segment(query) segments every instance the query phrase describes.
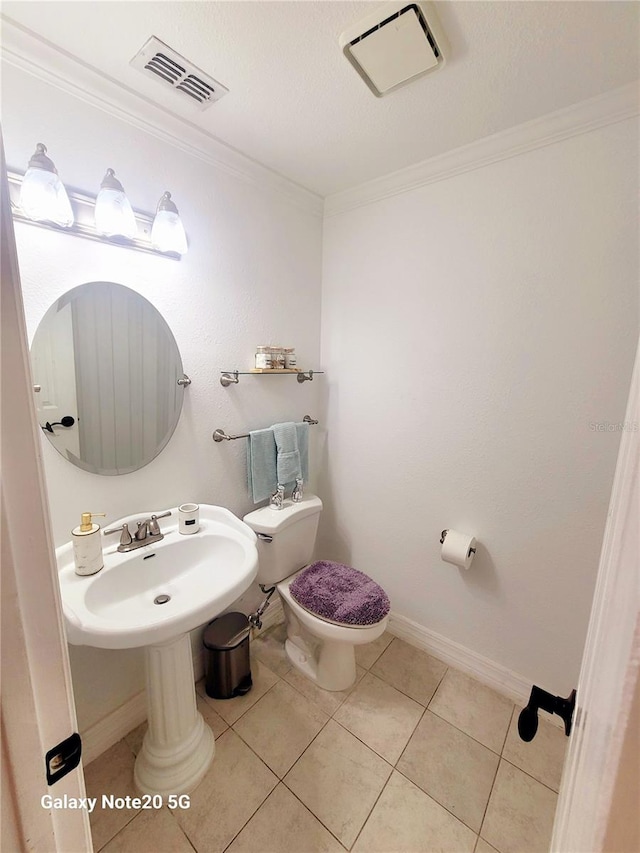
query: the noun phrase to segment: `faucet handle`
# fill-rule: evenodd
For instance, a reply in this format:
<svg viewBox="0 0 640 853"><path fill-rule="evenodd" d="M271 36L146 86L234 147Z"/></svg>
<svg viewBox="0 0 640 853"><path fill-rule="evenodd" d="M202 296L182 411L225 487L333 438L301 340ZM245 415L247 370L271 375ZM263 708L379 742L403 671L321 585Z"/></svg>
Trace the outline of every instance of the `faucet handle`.
<svg viewBox="0 0 640 853"><path fill-rule="evenodd" d="M152 514L149 521L148 525L148 529L149 535L159 535L161 531L160 532L160 527L158 521L158 515Z"/></svg>
<svg viewBox="0 0 640 853"><path fill-rule="evenodd" d="M112 534L117 532L121 532L120 545L130 545L133 540L128 527L128 523L125 522L121 527L106 529L103 531L104 535Z"/></svg>
<svg viewBox="0 0 640 853"><path fill-rule="evenodd" d="M148 528L149 535L156 535L160 534L160 529L156 515L152 515L149 521Z"/></svg>
<svg viewBox="0 0 640 853"><path fill-rule="evenodd" d="M160 527L158 523L158 519L166 517L171 516L171 511L169 510L159 514L152 514L149 521L148 531L150 535L160 535L161 533Z"/></svg>

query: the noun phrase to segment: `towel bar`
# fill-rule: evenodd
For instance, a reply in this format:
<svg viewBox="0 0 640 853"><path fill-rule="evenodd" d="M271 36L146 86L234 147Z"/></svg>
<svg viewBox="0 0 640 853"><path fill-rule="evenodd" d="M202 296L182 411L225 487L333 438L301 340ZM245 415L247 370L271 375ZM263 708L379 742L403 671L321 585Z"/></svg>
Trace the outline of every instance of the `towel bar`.
<svg viewBox="0 0 640 853"><path fill-rule="evenodd" d="M224 440L235 440L249 437L249 433L236 435L228 435L221 429L217 429L213 432L212 437L215 442L220 442ZM319 423L319 421L306 414L302 421L310 425L315 425Z"/></svg>

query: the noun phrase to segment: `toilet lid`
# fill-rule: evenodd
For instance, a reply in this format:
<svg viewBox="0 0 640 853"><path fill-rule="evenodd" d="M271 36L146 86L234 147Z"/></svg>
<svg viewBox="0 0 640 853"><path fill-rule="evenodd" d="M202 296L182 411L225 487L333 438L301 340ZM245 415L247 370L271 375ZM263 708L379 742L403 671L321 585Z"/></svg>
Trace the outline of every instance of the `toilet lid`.
<svg viewBox="0 0 640 853"><path fill-rule="evenodd" d="M319 561L305 568L288 587L293 598L305 609L321 617L340 624L359 626L373 625L379 622L390 612L390 601L385 591L366 574L346 565L329 561Z"/></svg>

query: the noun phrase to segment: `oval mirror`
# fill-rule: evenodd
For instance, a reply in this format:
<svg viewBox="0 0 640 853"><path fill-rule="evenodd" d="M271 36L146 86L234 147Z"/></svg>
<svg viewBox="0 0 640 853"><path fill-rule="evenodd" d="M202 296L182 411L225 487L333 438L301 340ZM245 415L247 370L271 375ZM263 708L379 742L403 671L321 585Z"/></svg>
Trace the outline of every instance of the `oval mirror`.
<svg viewBox="0 0 640 853"><path fill-rule="evenodd" d="M177 382L184 377L180 353L171 331L162 316L150 302L129 288L110 282L91 282L72 289L57 300L48 310L38 327L31 348L32 369L35 384L38 418L46 436L59 453L75 465L92 473L111 475L128 473L143 467L155 458L168 442L179 420L185 387Z"/></svg>

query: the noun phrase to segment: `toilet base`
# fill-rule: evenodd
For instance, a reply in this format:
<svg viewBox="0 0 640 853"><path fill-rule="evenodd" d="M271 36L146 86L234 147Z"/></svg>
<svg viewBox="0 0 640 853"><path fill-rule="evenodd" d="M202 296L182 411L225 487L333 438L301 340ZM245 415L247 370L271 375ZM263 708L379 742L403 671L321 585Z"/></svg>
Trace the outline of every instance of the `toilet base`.
<svg viewBox="0 0 640 853"><path fill-rule="evenodd" d="M326 641L318 645L315 651L310 650L305 643L305 649L289 638L285 641L285 650L288 658L296 669L322 689L333 692L343 691L351 687L355 683L356 677L355 650L352 644L346 643Z"/></svg>
<svg viewBox="0 0 640 853"><path fill-rule="evenodd" d="M388 623L388 615L374 625L359 627L349 626L328 622L306 611L292 597L288 586L296 576L292 576L277 586L284 612L287 634L285 649L288 659L298 671L322 689L333 692L348 690L356 681L355 647L375 640L384 633Z"/></svg>

